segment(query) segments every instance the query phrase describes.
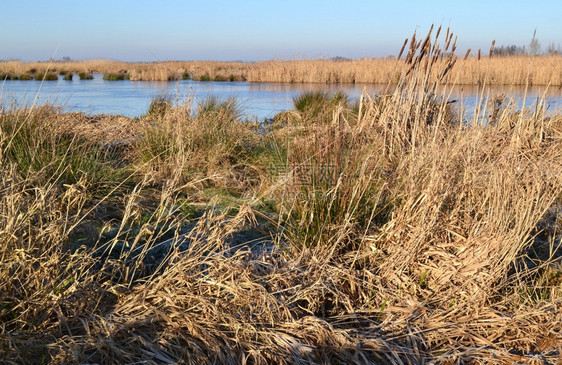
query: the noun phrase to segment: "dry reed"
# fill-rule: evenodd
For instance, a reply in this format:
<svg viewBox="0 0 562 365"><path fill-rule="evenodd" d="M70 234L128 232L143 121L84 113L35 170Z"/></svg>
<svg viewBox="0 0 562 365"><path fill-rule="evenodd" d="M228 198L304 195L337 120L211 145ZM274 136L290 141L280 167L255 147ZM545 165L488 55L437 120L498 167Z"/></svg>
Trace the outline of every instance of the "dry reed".
<svg viewBox="0 0 562 365"><path fill-rule="evenodd" d="M154 63L128 63L115 61L99 60L75 62L55 62L50 65L51 69L77 73L81 72L105 74L127 72L131 80L162 81L178 80L184 73L197 80L203 75L211 80L228 80L257 82L304 83L398 83L400 73L408 65L394 58L379 58L337 61L331 60L301 60L267 61L253 63L198 61L170 61ZM454 83L458 85L523 85L527 84L538 85L562 86L562 76L560 72L562 61L561 55L538 56L505 56L481 57L479 49L477 57L468 57L469 51L463 60L459 60L460 67L456 67ZM39 72L45 72L50 63L44 62L36 62L26 63L11 61L0 63L0 74L11 75L25 74L33 68Z"/></svg>
<svg viewBox="0 0 562 365"><path fill-rule="evenodd" d="M419 42L413 37L393 92L384 96L363 95L356 109L339 97L301 98L324 105L325 110L300 104L297 110L282 114L269 128L256 130L240 120L231 104L209 100L198 105L194 114L189 105L161 107L132 125L131 142L118 154L120 163L129 166L130 175L105 196L91 199L89 173L72 182L57 180L57 174L45 176L41 168L22 173L22 160L14 159L14 142L25 138L47 146L49 133L36 136L26 123L54 135L72 136L65 157L88 139L88 129L48 129L58 117L87 123L77 114L60 115L29 110L2 112L0 118L0 354L6 363L281 363L556 363L561 357L562 299L559 244L562 225L562 114L546 117L541 103L527 111L502 103L494 117L482 110L469 121L458 121L440 84L455 76L461 60L445 55L454 47L453 34L447 30L443 50L431 34ZM241 199L235 213L211 206L196 219L186 218L186 203L206 188L201 180L218 187L227 176L236 177ZM257 245L244 232L252 229L263 236ZM95 132L92 146L108 147ZM268 173L271 162L281 165L281 173ZM110 220L104 212L115 204L119 208Z"/></svg>

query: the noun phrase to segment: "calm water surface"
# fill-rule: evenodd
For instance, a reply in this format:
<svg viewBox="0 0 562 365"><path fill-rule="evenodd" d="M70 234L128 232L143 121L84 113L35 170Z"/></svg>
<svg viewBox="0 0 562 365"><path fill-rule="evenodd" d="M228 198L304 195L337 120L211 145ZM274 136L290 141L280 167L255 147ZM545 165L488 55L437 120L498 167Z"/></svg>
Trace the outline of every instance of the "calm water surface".
<svg viewBox="0 0 562 365"><path fill-rule="evenodd" d="M0 83L0 105L5 108L15 104L20 106L25 105L49 103L63 107L67 111L81 111L91 114L119 114L129 116L139 116L147 112L152 97L166 95L183 103L190 98L196 102L210 96L216 96L221 99L235 97L241 105L241 109L248 118L262 120L284 110L292 109L293 98L304 92L313 90L334 91L340 90L345 92L352 98L358 98L365 89L370 95L385 93L385 85L359 85L285 84L234 82L202 82L187 80L172 82L122 81L105 81L100 74L96 74L93 80L79 80L76 75L72 81L63 80L42 82L33 80L29 81L10 80ZM539 96L545 95L549 110L559 110L562 106L562 88L533 87L528 89L526 101L527 107L533 104ZM470 115L481 95L477 87L454 87L451 94L451 99L455 99L462 103ZM525 92L524 88L504 87L494 87L486 90L483 96L492 96L503 93L520 106Z"/></svg>

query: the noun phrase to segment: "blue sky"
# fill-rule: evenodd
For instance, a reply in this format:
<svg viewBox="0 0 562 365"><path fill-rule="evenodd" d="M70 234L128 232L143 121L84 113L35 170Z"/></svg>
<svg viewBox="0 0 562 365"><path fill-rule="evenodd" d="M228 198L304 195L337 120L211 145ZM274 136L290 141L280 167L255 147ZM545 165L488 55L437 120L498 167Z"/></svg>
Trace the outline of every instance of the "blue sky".
<svg viewBox="0 0 562 365"><path fill-rule="evenodd" d="M542 46L562 43L562 1L382 1L332 0L242 1L210 0L206 1L138 0L35 0L2 0L0 28L0 59L47 60L55 53L55 58L70 57L74 59L107 58L129 61L184 60L256 60L333 57L340 56L356 58L397 55L404 39L411 36L414 30L424 35L432 24L447 26L458 36L458 53L463 53L467 48L488 50L493 39L497 45L528 45L535 29Z"/></svg>

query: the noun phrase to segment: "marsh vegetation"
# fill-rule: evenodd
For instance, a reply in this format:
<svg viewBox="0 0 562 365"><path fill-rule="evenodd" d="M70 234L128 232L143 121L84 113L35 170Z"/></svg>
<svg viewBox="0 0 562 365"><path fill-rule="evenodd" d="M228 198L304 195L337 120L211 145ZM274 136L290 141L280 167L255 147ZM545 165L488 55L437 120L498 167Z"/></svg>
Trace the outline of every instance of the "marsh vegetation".
<svg viewBox="0 0 562 365"><path fill-rule="evenodd" d="M0 358L13 363L327 363L360 363L487 362L557 361L560 357L562 298L561 240L562 218L562 114L547 117L541 101L528 110L503 102L488 105L464 121L448 102L446 87L455 73L452 36L447 33L440 51L437 36L412 42L392 93L364 96L355 104L343 94L309 93L295 99L295 107L262 124L244 120L235 99L208 98L198 103L177 103L164 97L155 99L148 113L140 118L62 113L52 106L0 110Z"/></svg>
<svg viewBox="0 0 562 365"><path fill-rule="evenodd" d="M402 62L392 58L329 60L277 60L257 62L228 62L194 61L185 62L171 61L152 63L131 63L103 60L97 60L74 62L41 62L27 63L11 61L0 62L0 74L19 75L26 74L31 67L43 72L53 68L75 73L123 74L125 70L131 81L171 81L189 78L196 80L302 83L354 83L363 84L368 83L377 84L398 83L401 75L409 67L402 56ZM468 57L459 59L451 77L446 81L450 84L461 85L546 85L559 88L562 84L562 77L559 71L562 66L562 55L557 54L534 56L521 55L505 56L480 56L472 51ZM446 58L441 54L438 61L443 65L447 64Z"/></svg>

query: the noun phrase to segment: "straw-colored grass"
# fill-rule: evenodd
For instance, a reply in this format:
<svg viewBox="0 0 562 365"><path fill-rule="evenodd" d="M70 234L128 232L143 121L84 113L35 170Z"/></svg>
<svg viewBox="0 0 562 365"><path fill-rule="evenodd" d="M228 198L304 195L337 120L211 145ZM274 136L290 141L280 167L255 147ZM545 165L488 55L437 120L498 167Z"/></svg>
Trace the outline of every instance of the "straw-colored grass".
<svg viewBox="0 0 562 365"><path fill-rule="evenodd" d="M233 166L243 170L245 162L260 139L248 126L240 122L241 113L235 100L231 99L221 101L214 96L197 103L194 112L190 104L180 107L171 107L170 102L162 109L156 106L156 102L138 127L140 137L135 146L135 158L141 169L154 180L159 181L172 176L179 181L186 182L200 181L200 185L207 186L211 183L215 186L236 188L240 182L233 175Z"/></svg>
<svg viewBox="0 0 562 365"><path fill-rule="evenodd" d="M363 59L346 61L316 60L272 61L256 63L250 67L247 78L252 82L281 82L304 83L380 83L397 82L401 73L408 67L405 63L392 58L383 59ZM484 57L479 60L475 57L459 60L449 83L460 85L525 85L527 82L532 85L539 85L562 86L562 75L559 71L562 67L562 56L547 56L529 57L523 56L495 57Z"/></svg>
<svg viewBox="0 0 562 365"><path fill-rule="evenodd" d="M89 60L87 61L65 62L26 62L12 61L0 62L0 74L13 74L18 75L28 73L30 69L42 73L54 69L68 72L89 74L93 73L110 74L122 74L127 73L132 81L170 81L180 79L184 73L197 78L203 75L209 76L211 80L220 79L227 81L245 80L250 63L234 62L192 61L172 61L145 63L131 63L107 60Z"/></svg>
<svg viewBox="0 0 562 365"><path fill-rule="evenodd" d="M562 269L560 248L562 223L562 114L545 116L542 103L523 111L508 103L497 106L497 112L480 110L469 120L458 120L440 83L455 74L455 55L441 63L435 37L412 43L397 85L386 96L364 95L356 107L339 95L305 95L295 100L296 109L279 115L271 125L258 126L242 121L233 101L212 99L177 106L165 99L156 99L151 112L137 120L58 113L50 109L3 110L0 119L0 356L5 363L219 363L223 364L312 363L556 363L562 354ZM79 164L94 152L111 152L93 164ZM98 121L114 128L98 134ZM447 35L442 53L455 47ZM226 193L236 209L224 209ZM207 191L221 192L225 195L206 199ZM106 171L101 190L98 171ZM74 176L65 173L80 165Z"/></svg>
<svg viewBox="0 0 562 365"><path fill-rule="evenodd" d="M91 72L107 74L127 71L132 81L168 81L181 79L184 74L189 75L196 80L202 77L207 80L294 83L397 83L401 74L408 65L391 57L385 58L346 60L341 61L331 60L276 60L252 63L199 61L173 61L146 63L130 63L101 60L74 62L39 62L25 63L12 61L0 63L0 74L22 75L32 68L44 73L49 67L76 73L83 72ZM562 86L562 55L527 56L479 57L472 55L465 59L459 60L453 76L449 83L465 85L538 85Z"/></svg>

